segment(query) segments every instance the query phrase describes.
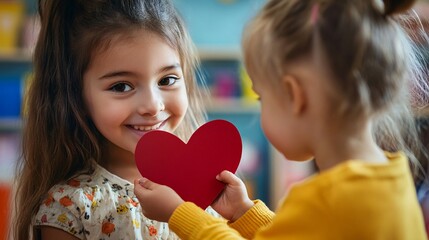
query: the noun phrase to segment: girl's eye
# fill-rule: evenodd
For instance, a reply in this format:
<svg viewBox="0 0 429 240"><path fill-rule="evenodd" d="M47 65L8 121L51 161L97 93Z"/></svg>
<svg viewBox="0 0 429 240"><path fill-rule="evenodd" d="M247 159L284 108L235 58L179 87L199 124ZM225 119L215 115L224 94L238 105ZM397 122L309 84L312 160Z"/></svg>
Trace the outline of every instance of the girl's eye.
<svg viewBox="0 0 429 240"><path fill-rule="evenodd" d="M118 83L114 85L108 90L110 90L114 92L127 92L132 90L132 88L129 84L125 83Z"/></svg>
<svg viewBox="0 0 429 240"><path fill-rule="evenodd" d="M158 86L170 86L174 84L175 84L178 79L177 77L167 76L169 77L166 77L162 79L158 82Z"/></svg>

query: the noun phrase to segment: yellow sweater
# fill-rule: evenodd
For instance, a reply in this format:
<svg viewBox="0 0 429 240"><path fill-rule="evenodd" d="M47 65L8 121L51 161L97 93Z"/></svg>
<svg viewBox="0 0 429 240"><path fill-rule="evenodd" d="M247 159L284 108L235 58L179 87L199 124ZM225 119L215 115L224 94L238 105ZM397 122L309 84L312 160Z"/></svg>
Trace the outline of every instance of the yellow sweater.
<svg viewBox="0 0 429 240"><path fill-rule="evenodd" d="M406 157L400 153L385 153L390 160L389 164L374 164L351 160L337 166L311 178L293 188L288 195L275 215L261 201L255 201L255 205L239 219L235 222L229 224L225 221L210 216L192 203L187 202L178 207L171 217L169 222L171 229L177 233L182 239L271 239L292 239L296 240L311 239L327 239L331 240L342 239L377 240L381 239L392 240L414 240L427 239L424 227L423 218L416 196L414 186Z"/></svg>

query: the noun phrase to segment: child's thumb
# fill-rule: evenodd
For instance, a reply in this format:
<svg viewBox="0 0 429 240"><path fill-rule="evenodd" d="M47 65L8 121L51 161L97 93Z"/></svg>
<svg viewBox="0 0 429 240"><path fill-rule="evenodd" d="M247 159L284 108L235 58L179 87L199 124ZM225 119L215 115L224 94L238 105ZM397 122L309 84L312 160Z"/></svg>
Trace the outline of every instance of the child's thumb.
<svg viewBox="0 0 429 240"><path fill-rule="evenodd" d="M217 175L216 179L225 183L225 184L232 185L236 185L240 183L240 181L232 172L225 170L218 175Z"/></svg>
<svg viewBox="0 0 429 240"><path fill-rule="evenodd" d="M146 189L139 184L139 179L135 179L134 182L134 193L139 199L145 195L145 191L147 191Z"/></svg>
<svg viewBox="0 0 429 240"><path fill-rule="evenodd" d="M147 189L152 190L157 184L145 178L140 178L142 179L138 179L138 184L144 188Z"/></svg>

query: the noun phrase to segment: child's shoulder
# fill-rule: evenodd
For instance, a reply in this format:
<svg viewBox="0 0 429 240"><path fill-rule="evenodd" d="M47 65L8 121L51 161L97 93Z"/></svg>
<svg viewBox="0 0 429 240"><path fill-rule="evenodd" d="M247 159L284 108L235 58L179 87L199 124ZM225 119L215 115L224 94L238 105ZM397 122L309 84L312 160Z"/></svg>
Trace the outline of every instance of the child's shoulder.
<svg viewBox="0 0 429 240"><path fill-rule="evenodd" d="M329 200L329 202L336 200L340 202L361 201L359 197L365 195L365 199L376 198L388 195L401 197L405 194L412 194L414 187L408 166L407 159L402 153L386 153L390 163L384 164L370 163L358 160L349 160L321 173L315 175L300 184L298 184L290 191L295 195L310 199L315 196L319 199ZM393 191L397 187L399 190ZM397 193L400 189L401 194Z"/></svg>
<svg viewBox="0 0 429 240"><path fill-rule="evenodd" d="M96 228L106 222L111 222L120 215L126 217L137 212L138 200L134 197L133 186L126 181L119 178L97 165L93 171L79 174L68 180L54 185L48 192L45 198L41 200L40 207L34 218L34 225L45 225L54 226L82 238L84 231L82 229Z"/></svg>

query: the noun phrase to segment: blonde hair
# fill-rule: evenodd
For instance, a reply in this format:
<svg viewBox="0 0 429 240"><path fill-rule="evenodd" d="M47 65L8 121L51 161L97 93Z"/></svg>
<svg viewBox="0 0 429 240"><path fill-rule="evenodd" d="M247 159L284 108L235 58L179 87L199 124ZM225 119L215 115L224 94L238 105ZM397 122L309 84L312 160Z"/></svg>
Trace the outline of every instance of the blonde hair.
<svg viewBox="0 0 429 240"><path fill-rule="evenodd" d="M34 76L26 100L27 113L24 117L25 124L23 134L23 154L18 166L16 176L15 217L13 227L14 239L22 240L30 238L31 221L48 191L52 186L66 180L80 172L92 172L91 158L101 162L100 144L103 139L86 112L82 96L83 75L88 66L93 53L107 47L114 37L130 34L136 30L143 29L159 35L179 54L186 84L189 103L189 107L183 122L176 132L183 139L187 139L195 129L205 122L206 116L201 100L201 94L197 83L196 72L199 63L195 53L194 46L180 17L169 0L95 0L91 1L81 0L58 1L54 0L39 0L39 12L41 20L41 29L34 56Z"/></svg>
<svg viewBox="0 0 429 240"><path fill-rule="evenodd" d="M421 146L414 121L413 107L417 107L418 103L425 102L428 88L424 80L416 49L407 33L405 24L410 16L397 14L408 10L415 0L371 0L271 0L247 27L243 37L243 48L245 63L250 76L267 81L275 81L282 78L286 63L310 55L316 51L321 51L326 59L326 63L334 77L331 83L337 108L334 115L342 117L345 121L360 118L375 117L374 134L377 141L385 150L392 151L402 150L407 154L413 164L413 170L417 173L419 167L417 154Z"/></svg>

